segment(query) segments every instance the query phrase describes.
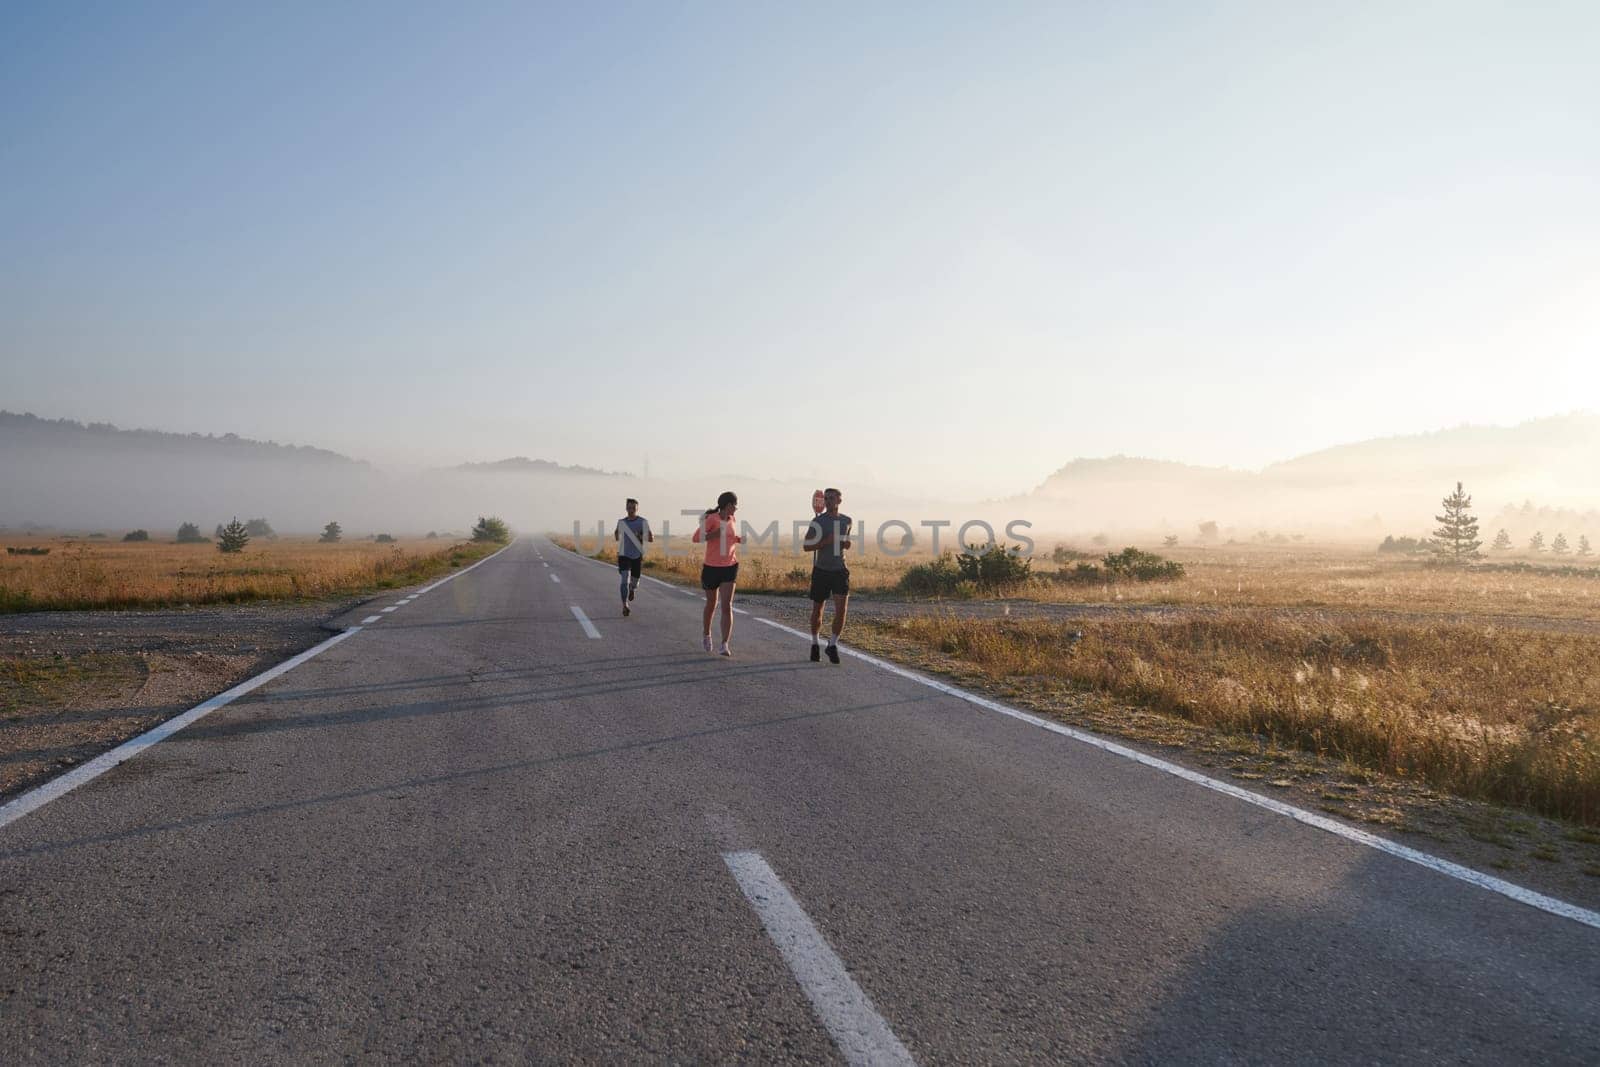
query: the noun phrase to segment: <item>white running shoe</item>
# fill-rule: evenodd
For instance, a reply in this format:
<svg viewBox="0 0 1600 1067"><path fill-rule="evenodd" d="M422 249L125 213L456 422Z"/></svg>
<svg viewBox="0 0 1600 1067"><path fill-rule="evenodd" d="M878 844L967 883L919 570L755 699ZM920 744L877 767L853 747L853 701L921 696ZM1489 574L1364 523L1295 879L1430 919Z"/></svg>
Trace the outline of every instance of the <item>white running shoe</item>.
<svg viewBox="0 0 1600 1067"><path fill-rule="evenodd" d="M711 636L708 634L703 637L703 643L704 651L709 654L713 651L713 645Z"/></svg>
<svg viewBox="0 0 1600 1067"><path fill-rule="evenodd" d="M724 657L731 657L731 651L728 644L724 643L721 647L719 654Z"/></svg>

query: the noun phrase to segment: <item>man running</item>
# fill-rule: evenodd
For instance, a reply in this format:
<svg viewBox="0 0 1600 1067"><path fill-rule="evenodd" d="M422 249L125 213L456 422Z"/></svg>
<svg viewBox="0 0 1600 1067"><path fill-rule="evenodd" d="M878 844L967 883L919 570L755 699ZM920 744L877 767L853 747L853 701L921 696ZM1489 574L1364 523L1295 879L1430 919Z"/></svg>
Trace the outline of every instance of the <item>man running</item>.
<svg viewBox="0 0 1600 1067"><path fill-rule="evenodd" d="M631 615L630 602L634 600L640 578L645 542L653 542L653 534L647 520L637 514L638 500L629 497L625 502L626 516L619 520L614 531L614 539L618 542L617 556L623 617Z"/></svg>
<svg viewBox="0 0 1600 1067"><path fill-rule="evenodd" d="M850 547L851 518L838 512L843 495L837 488L828 488L823 493L824 510L812 520L803 544L805 551L814 553L809 595L812 602L810 625L812 639L810 658L812 662L820 662L821 654L818 641L824 606L831 596L834 606L831 635L825 652L831 664L840 664L837 642L845 624L850 576L843 552Z"/></svg>

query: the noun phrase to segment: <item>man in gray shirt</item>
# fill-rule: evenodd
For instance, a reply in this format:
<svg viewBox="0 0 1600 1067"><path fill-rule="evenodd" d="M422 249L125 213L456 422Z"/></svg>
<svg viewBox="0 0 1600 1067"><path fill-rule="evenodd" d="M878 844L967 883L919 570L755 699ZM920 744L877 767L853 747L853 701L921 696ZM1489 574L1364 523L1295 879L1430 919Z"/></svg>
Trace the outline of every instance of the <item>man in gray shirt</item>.
<svg viewBox="0 0 1600 1067"><path fill-rule="evenodd" d="M843 495L838 489L830 488L824 491L824 511L812 520L803 544L804 550L814 554L809 596L812 602L810 625L812 640L810 658L814 663L820 661L821 653L818 643L824 605L831 597L834 603L831 634L826 651L829 661L834 664L840 664L837 642L845 623L849 590L849 572L843 552L850 547L851 518L838 512Z"/></svg>
<svg viewBox="0 0 1600 1067"><path fill-rule="evenodd" d="M634 599L641 572L645 542L653 542L653 534L647 520L637 514L638 501L629 497L625 503L627 515L619 520L614 531L614 537L617 542L617 557L622 605L622 613L625 617L631 614L630 603Z"/></svg>

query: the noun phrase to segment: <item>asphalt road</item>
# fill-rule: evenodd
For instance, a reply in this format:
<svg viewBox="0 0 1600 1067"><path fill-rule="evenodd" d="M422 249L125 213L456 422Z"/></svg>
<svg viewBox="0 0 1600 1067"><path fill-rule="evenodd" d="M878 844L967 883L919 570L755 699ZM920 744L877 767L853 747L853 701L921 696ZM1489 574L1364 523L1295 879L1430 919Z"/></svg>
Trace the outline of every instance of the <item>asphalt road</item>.
<svg viewBox="0 0 1600 1067"><path fill-rule="evenodd" d="M1600 930L1529 907L855 661L810 664L798 639L741 615L730 661L701 652L696 599L646 581L629 620L619 617L615 572L536 541L520 541L476 569L392 611L358 611L359 633L96 779L0 829L0 1049L8 1062L471 1060L918 1062L1600 1062Z"/></svg>

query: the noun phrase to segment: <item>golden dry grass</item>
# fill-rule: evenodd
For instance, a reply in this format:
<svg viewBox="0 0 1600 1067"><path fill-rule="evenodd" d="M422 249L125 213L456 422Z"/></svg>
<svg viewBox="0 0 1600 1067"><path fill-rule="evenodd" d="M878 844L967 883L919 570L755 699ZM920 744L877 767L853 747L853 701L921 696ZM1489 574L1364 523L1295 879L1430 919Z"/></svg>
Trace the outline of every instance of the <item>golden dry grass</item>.
<svg viewBox="0 0 1600 1067"><path fill-rule="evenodd" d="M1600 619L1600 564L1572 558L1570 574L1547 566L1521 571L1433 566L1424 560L1388 558L1367 547L1316 545L1285 547L1259 545L1167 550L1158 545L1138 546L1184 563L1188 576L1177 581L1068 583L1057 577L1073 565L1058 566L1048 558L1053 544L1041 541L1032 564L1033 580L995 595L1009 600L1072 604L1191 606L1213 608L1304 607L1452 615ZM775 554L766 546L742 553L739 589L752 593L801 594L808 588L810 560L785 546ZM852 588L862 593L893 594L908 566L930 561L930 553L924 548L898 558L874 552L855 553L851 560ZM671 557L657 543L646 555L646 567L665 577L697 581L701 561L683 538L675 538ZM613 561L615 549L608 540L597 558ZM592 533L582 542L586 555L595 551ZM571 549L572 537L557 537L558 542ZM965 596L981 596L977 589L966 589ZM1110 549L1078 546L1101 554Z"/></svg>
<svg viewBox="0 0 1600 1067"><path fill-rule="evenodd" d="M938 611L878 626L972 664L992 678L1061 680L1227 731L1247 733L1399 775L1415 777L1460 795L1505 802L1593 824L1600 823L1600 652L1600 637L1585 634L1495 629L1469 625L1407 625L1356 614L1313 621L1268 613L1238 611L1165 619L1126 617L1083 622L972 618Z"/></svg>
<svg viewBox="0 0 1600 1067"><path fill-rule="evenodd" d="M223 554L213 544L127 543L9 537L7 546L51 548L48 555L0 555L0 612L52 610L119 609L327 597L411 584L481 557L496 547L417 539L384 544L361 540L324 545L311 538L255 539L239 554Z"/></svg>
<svg viewBox="0 0 1600 1067"><path fill-rule="evenodd" d="M871 623L889 636L952 656L994 679L1017 685L1047 678L1233 734L1244 734L1416 779L1459 795L1497 801L1593 824L1600 821L1600 629L1600 579L1585 560L1572 560L1575 570L1456 569L1382 556L1369 547L1252 545L1172 550L1142 546L1184 562L1189 575L1178 581L1075 584L1061 580L1049 558L1034 559L1034 579L1005 593L1016 618L975 618L931 601L923 614ZM765 551L745 556L738 585L745 592L799 593L805 589L809 563L800 555ZM906 567L929 558L924 552L902 559L860 554L851 563L854 590L891 598ZM1177 610L1049 621L1024 619L1027 602L1116 606L1162 605ZM700 564L681 553L671 559L654 552L646 564L661 577L693 582Z"/></svg>

